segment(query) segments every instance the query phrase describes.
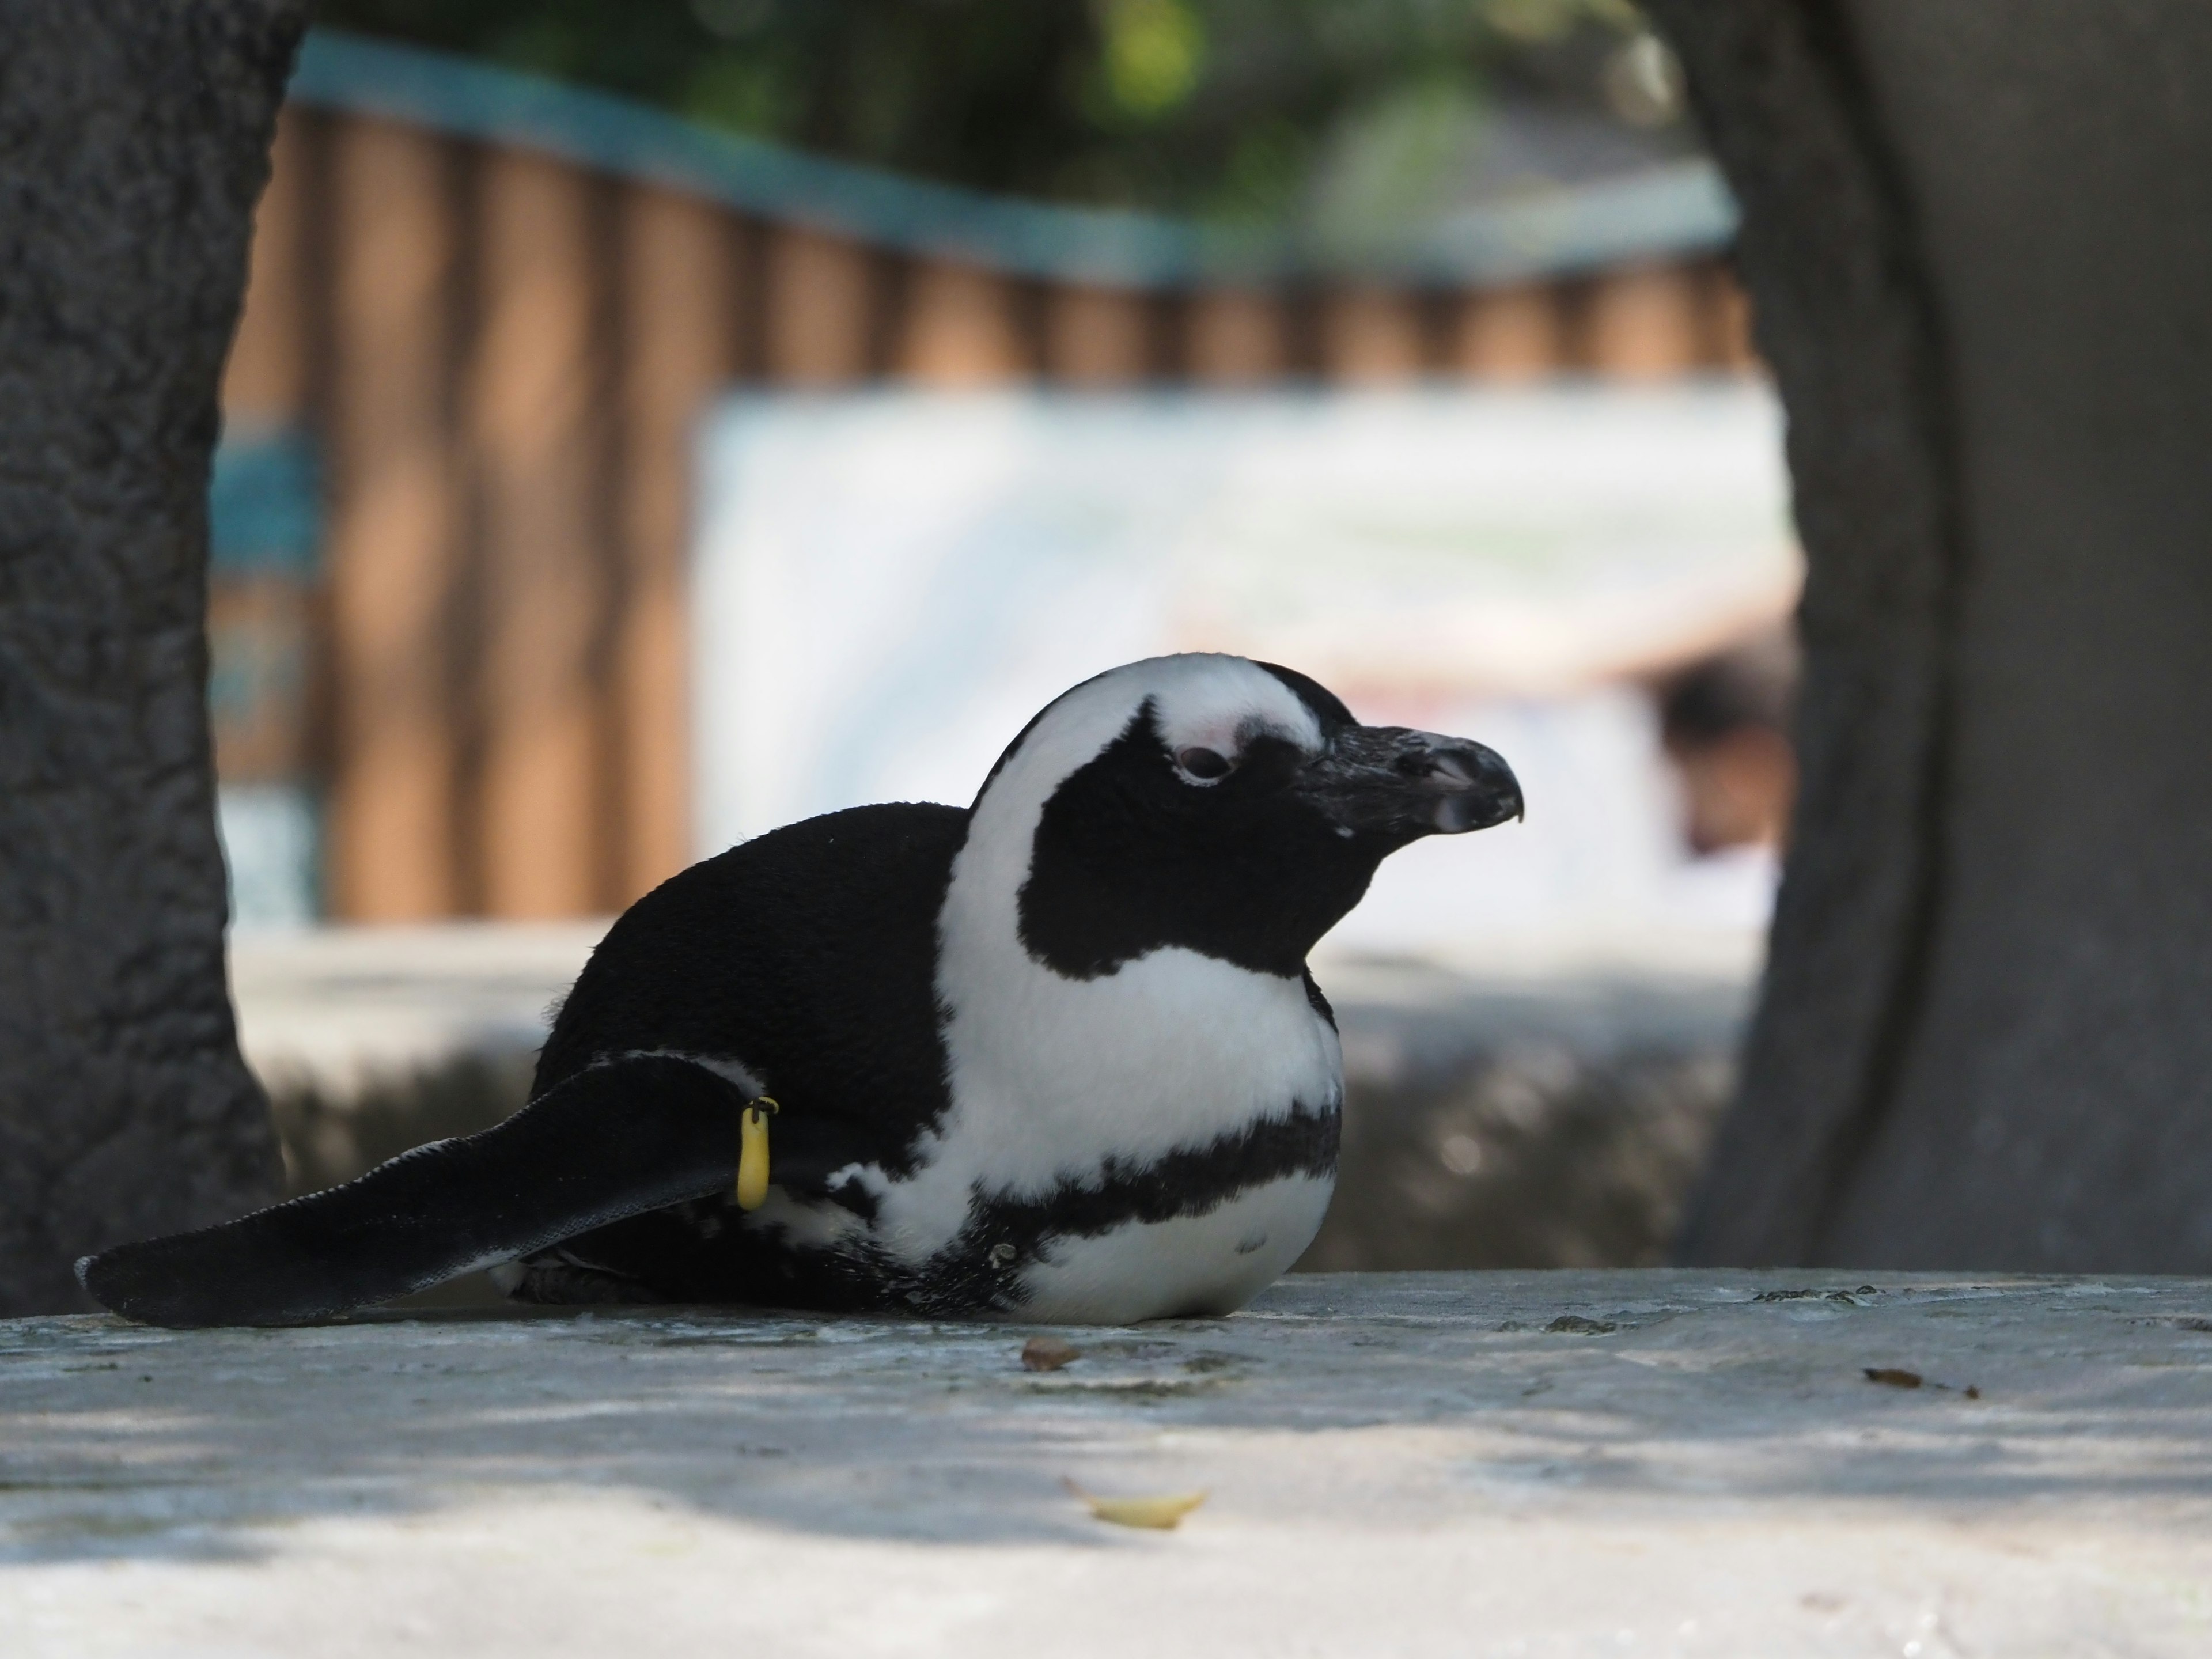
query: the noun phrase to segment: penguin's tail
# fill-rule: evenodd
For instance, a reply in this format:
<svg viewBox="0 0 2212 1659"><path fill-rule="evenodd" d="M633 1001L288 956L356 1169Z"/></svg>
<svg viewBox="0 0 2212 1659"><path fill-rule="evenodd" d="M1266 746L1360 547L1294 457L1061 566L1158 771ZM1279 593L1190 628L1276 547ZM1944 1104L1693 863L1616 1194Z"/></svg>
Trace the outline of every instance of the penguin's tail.
<svg viewBox="0 0 2212 1659"><path fill-rule="evenodd" d="M202 1231L118 1246L77 1261L78 1279L101 1305L137 1322L178 1328L301 1323L376 1304L627 1217L731 1188L746 1091L696 1064L673 1057L640 1057L599 1065L569 1078L507 1121L481 1133L420 1146L349 1182Z"/></svg>

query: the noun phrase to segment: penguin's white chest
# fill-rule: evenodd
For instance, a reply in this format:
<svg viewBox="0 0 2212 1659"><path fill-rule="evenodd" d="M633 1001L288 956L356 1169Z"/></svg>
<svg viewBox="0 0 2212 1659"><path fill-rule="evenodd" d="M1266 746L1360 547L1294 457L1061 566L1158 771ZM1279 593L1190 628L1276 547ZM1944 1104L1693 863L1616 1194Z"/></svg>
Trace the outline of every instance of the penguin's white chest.
<svg viewBox="0 0 2212 1659"><path fill-rule="evenodd" d="M1291 1176L1239 1194L1206 1213L1156 1222L1130 1221L1101 1235L1057 1239L1020 1280L1021 1301L1011 1312L1019 1319L1043 1322L1125 1324L1153 1318L1224 1316L1237 1310L1290 1267L1317 1232L1333 1192L1334 1176Z"/></svg>
<svg viewBox="0 0 2212 1659"><path fill-rule="evenodd" d="M1341 1098L1341 1058L1334 1028L1312 1007L1301 981L1247 970L1183 949L1163 949L1091 981L1070 980L1039 966L1016 948L944 984L951 1106L913 1176L883 1194L876 1243L915 1272L950 1254L988 1247L1020 1255L1008 1302L1033 1319L1104 1322L1231 1310L1286 1268L1317 1231L1333 1186L1334 1128Z"/></svg>

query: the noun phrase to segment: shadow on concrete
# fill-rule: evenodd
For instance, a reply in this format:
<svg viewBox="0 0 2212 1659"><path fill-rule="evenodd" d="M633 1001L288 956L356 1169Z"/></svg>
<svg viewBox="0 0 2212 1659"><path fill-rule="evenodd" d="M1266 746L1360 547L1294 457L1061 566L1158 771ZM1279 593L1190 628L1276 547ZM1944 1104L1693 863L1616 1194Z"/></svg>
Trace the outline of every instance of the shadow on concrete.
<svg viewBox="0 0 2212 1659"><path fill-rule="evenodd" d="M1302 1504L1405 1503L1408 1519L1473 1505L1544 1510L1600 1500L1617 1519L1644 1505L1913 1504L1969 1517L2033 1500L2094 1506L2152 1495L2212 1499L2212 1285L2191 1280L2088 1281L1654 1272L1308 1276L1285 1281L1237 1318L1067 1334L1084 1357L1055 1373L1023 1369L1025 1328L690 1310L434 1311L283 1330L168 1333L94 1316L0 1323L0 1562L127 1556L239 1559L276 1549L285 1528L318 1516L394 1516L499 1496L606 1492L775 1530L942 1543L1121 1542L1067 1501L1059 1478L1134 1492L1233 1480ZM1869 1383L1868 1366L1918 1374L1917 1389Z"/></svg>

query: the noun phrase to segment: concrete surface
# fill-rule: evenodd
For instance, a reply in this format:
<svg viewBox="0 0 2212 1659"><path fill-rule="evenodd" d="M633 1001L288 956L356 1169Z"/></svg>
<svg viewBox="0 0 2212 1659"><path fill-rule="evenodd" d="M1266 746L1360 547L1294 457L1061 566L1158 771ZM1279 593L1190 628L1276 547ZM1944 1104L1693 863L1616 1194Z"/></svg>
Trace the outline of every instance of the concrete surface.
<svg viewBox="0 0 2212 1659"><path fill-rule="evenodd" d="M1066 1334L1085 1352L1062 1371L1025 1371L1020 1329L681 1311L360 1322L290 1331L168 1334L85 1316L0 1324L0 1650L14 1659L162 1656L963 1655L1854 1656L2184 1656L2212 1652L2212 1282L1715 1273L1657 1272L1298 1277L1236 1319ZM1207 1488L1211 1500L1171 1534L1109 1528L1062 1492L1062 1476L1115 1496ZM1920 1389L1870 1383L1864 1367L1915 1371Z"/></svg>

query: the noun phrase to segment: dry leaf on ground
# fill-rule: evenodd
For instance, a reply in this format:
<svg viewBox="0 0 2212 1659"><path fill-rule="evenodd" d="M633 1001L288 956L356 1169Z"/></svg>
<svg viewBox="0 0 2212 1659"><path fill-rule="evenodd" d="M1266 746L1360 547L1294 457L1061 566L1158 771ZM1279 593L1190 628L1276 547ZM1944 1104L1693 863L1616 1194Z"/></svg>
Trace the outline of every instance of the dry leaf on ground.
<svg viewBox="0 0 2212 1659"><path fill-rule="evenodd" d="M1060 1338L1050 1336L1036 1336L1027 1340L1021 1352L1020 1359L1024 1369L1033 1371L1057 1371L1081 1356L1080 1349Z"/></svg>
<svg viewBox="0 0 2212 1659"><path fill-rule="evenodd" d="M1205 1502L1209 1494L1206 1491L1146 1497L1104 1498L1087 1492L1071 1479L1062 1480L1068 1492L1086 1505L1095 1517L1115 1525L1165 1531L1175 1528L1187 1515Z"/></svg>
<svg viewBox="0 0 2212 1659"><path fill-rule="evenodd" d="M1916 1389L1924 1386L1939 1391L1960 1393L1966 1400L1978 1401L1982 1396L1978 1386L1970 1384L1962 1389L1954 1384L1926 1379L1921 1374L1906 1369L1886 1367L1864 1367L1863 1375L1869 1382L1899 1389Z"/></svg>

